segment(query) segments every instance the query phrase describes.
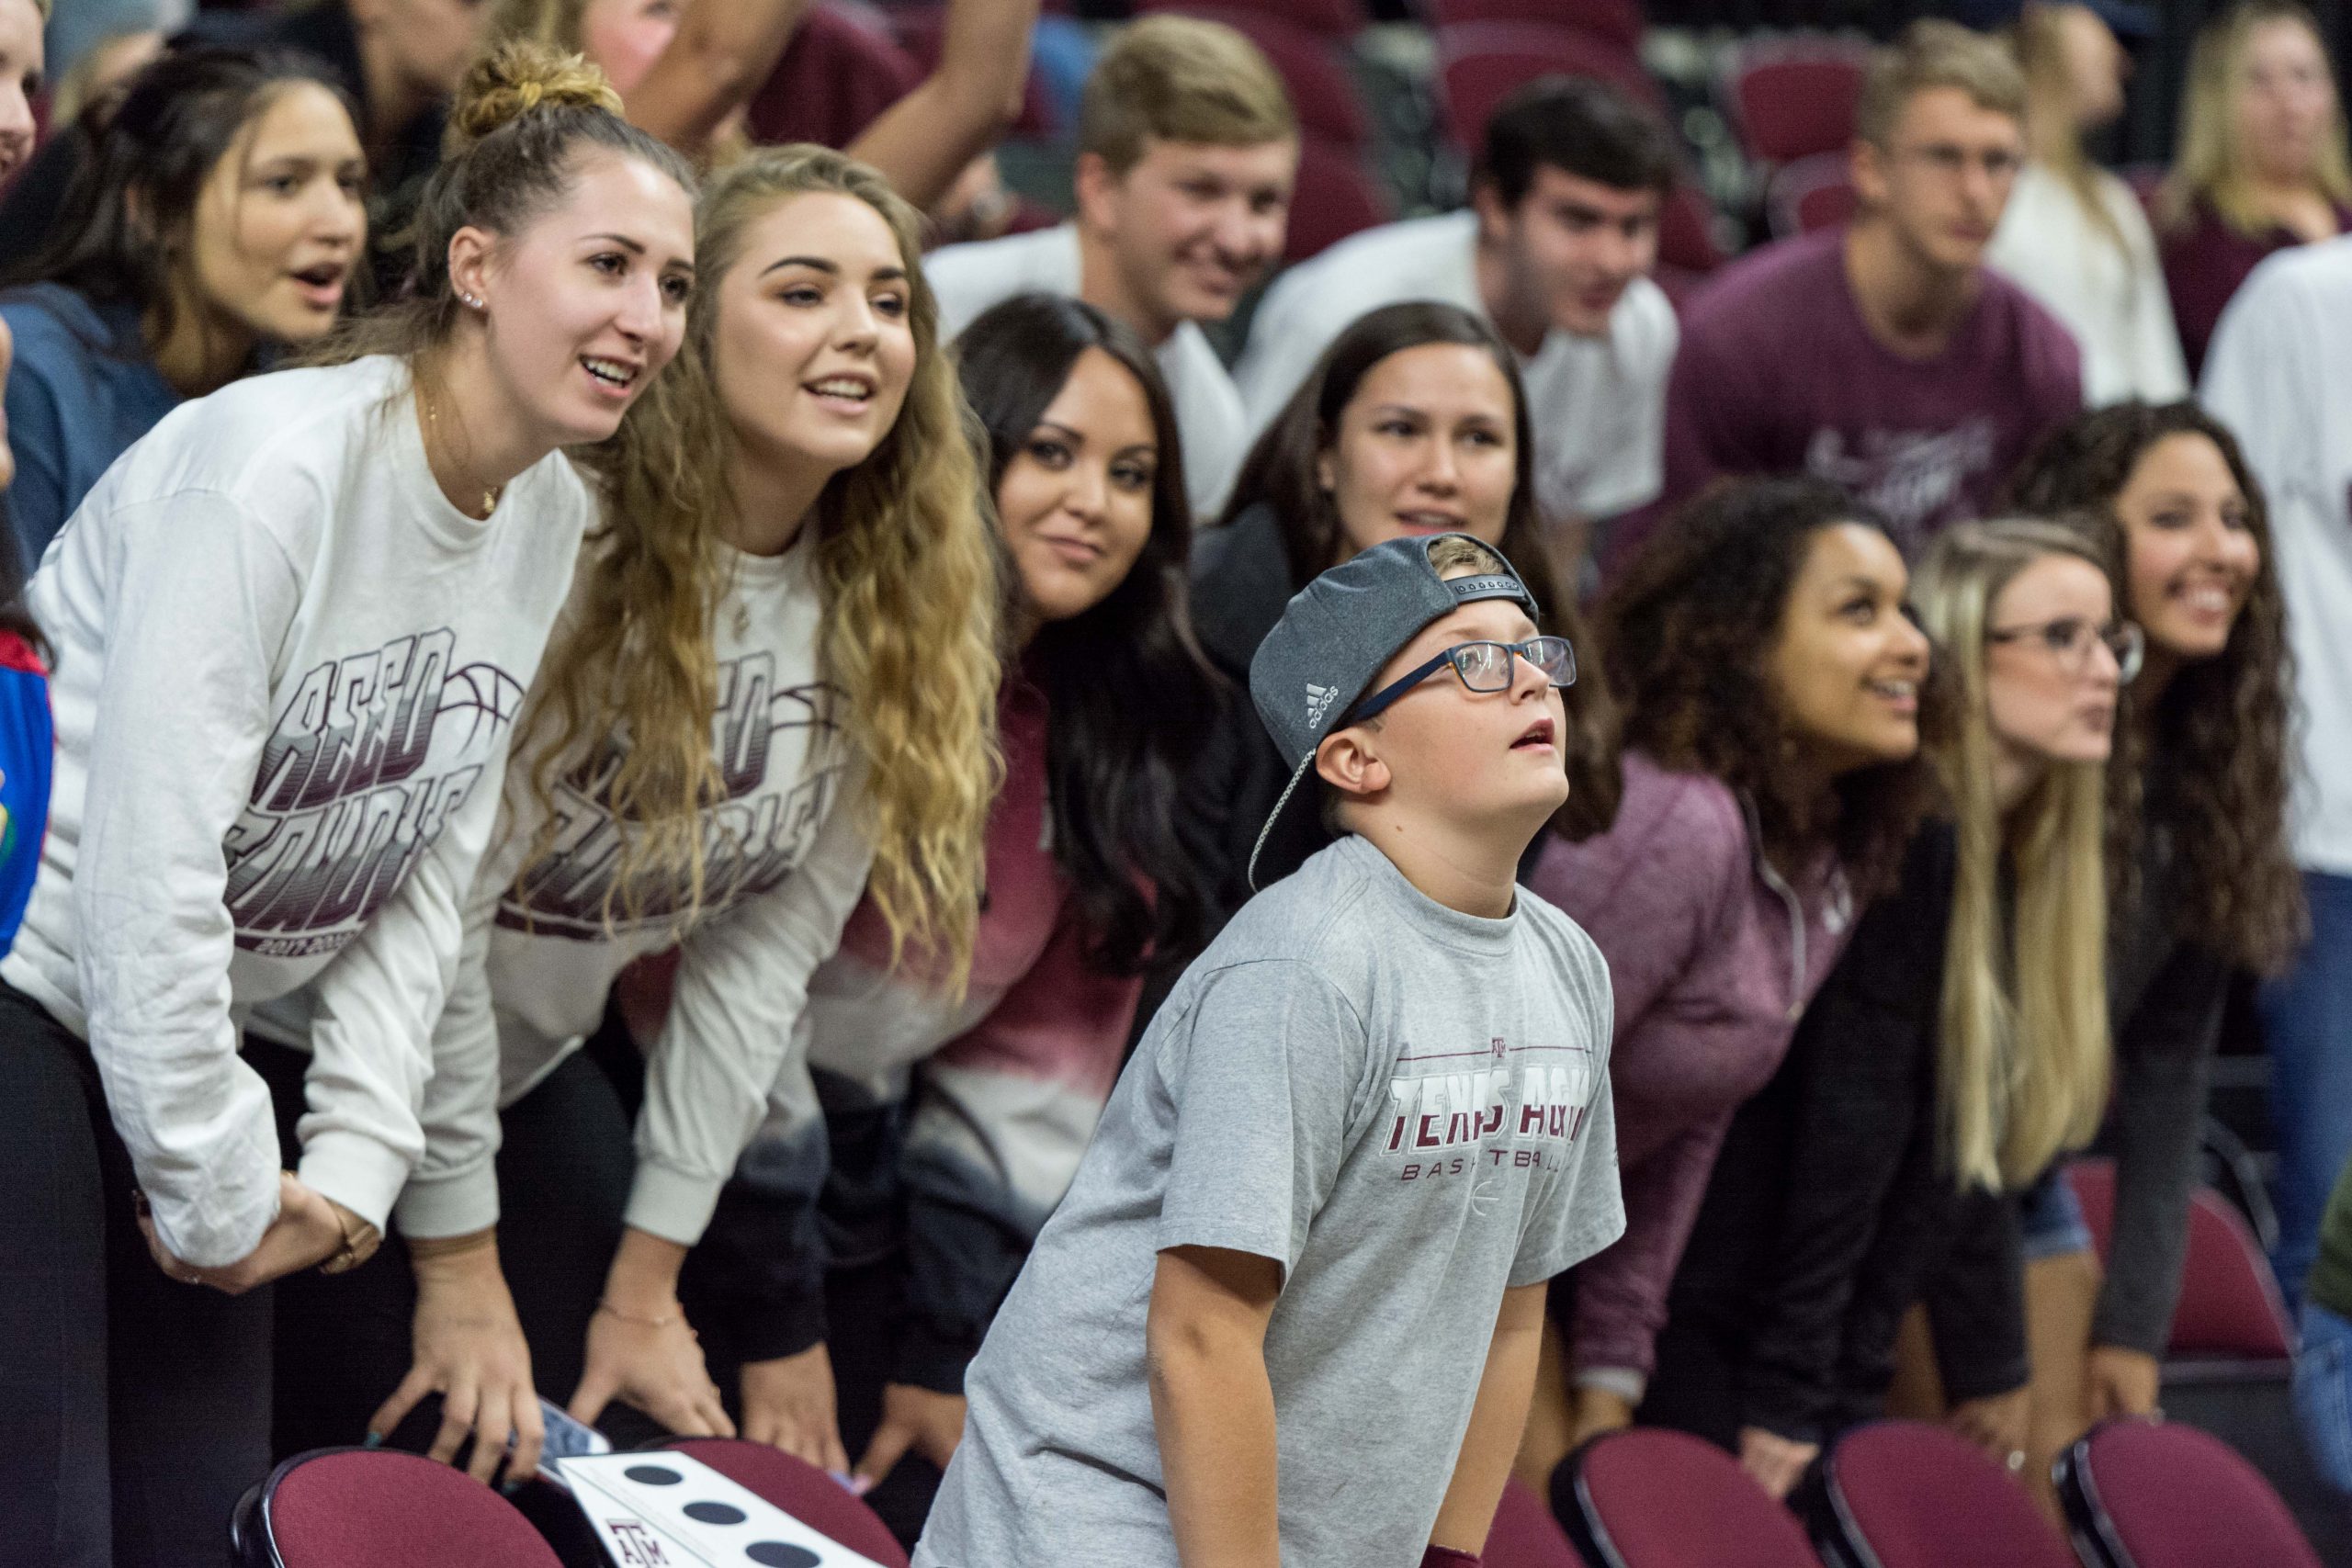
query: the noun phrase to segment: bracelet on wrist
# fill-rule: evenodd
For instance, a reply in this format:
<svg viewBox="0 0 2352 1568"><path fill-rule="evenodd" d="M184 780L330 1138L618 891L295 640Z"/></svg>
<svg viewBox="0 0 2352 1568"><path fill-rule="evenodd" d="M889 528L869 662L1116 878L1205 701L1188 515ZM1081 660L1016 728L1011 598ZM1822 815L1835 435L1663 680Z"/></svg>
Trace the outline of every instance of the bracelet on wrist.
<svg viewBox="0 0 2352 1568"><path fill-rule="evenodd" d="M319 1265L319 1273L331 1276L346 1272L365 1263L379 1247L382 1237L378 1226L329 1200L328 1207L335 1221L342 1240L338 1249Z"/></svg>
<svg viewBox="0 0 2352 1568"><path fill-rule="evenodd" d="M616 1306L608 1298L600 1298L596 1310L629 1325L658 1329L665 1328L682 1321L682 1314L673 1302L672 1310L652 1315L629 1313Z"/></svg>

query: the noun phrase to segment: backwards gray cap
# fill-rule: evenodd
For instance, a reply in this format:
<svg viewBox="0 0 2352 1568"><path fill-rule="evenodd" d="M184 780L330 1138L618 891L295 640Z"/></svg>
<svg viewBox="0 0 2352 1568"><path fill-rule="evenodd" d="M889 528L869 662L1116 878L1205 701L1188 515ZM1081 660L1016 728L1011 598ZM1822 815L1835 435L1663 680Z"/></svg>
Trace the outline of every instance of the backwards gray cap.
<svg viewBox="0 0 2352 1568"><path fill-rule="evenodd" d="M1269 855L1269 841L1296 800L1316 800L1315 792L1299 793L1321 740L1339 728L1385 665L1427 626L1466 603L1500 597L1518 601L1535 617L1534 599L1498 548L1465 534L1392 538L1322 573L1294 596L1250 660L1250 683L1253 703L1293 775L1254 843L1248 872L1250 886L1257 888L1261 859L1269 860L1270 879L1288 873L1303 856L1293 842ZM1504 564L1502 572L1442 578L1430 559L1431 548L1447 537L1465 539Z"/></svg>

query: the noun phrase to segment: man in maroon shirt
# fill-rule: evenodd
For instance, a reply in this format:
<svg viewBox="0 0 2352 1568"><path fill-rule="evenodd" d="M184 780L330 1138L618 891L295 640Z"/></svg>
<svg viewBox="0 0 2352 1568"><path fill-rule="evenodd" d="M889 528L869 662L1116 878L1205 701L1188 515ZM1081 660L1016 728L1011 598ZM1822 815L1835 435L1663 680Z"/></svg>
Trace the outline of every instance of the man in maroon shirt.
<svg viewBox="0 0 2352 1568"><path fill-rule="evenodd" d="M2079 353L2063 325L1981 262L2024 157L2022 75L2000 44L1946 21L1918 21L1871 63L1861 96L1850 165L1860 209L1850 226L1773 243L1727 268L1690 303L1668 392L1664 494L1658 505L1611 540L1611 559L1622 563L1657 519L1722 475L1808 472L1841 484L1884 513L1908 553L1946 523L1984 513L2011 468L2038 436L2081 409Z"/></svg>

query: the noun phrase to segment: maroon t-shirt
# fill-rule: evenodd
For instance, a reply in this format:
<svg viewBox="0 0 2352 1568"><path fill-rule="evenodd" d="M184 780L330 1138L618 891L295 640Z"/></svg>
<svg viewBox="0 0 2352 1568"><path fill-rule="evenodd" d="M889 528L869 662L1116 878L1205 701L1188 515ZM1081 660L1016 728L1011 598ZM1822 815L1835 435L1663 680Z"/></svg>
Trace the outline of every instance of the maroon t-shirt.
<svg viewBox="0 0 2352 1568"><path fill-rule="evenodd" d="M2013 468L2040 436L2083 408L2078 351L2067 330L2014 285L1987 270L1981 275L1978 299L1942 353L1924 360L1898 355L1871 335L1851 294L1845 269L1842 229L1804 235L1765 247L1724 270L1690 303L1668 391L1663 510L1688 499L1721 475L1809 473L1838 483L1887 515L1906 555L1951 521L1985 514Z"/></svg>
<svg viewBox="0 0 2352 1568"><path fill-rule="evenodd" d="M2244 234L2222 219L2208 202L2198 201L2188 226L2162 235L2162 263L2191 379L2199 376L2210 342L2223 309L2255 267L2273 252L2304 243L2300 235L2278 224L2256 235ZM2352 209L2336 209L2338 231L2352 230Z"/></svg>

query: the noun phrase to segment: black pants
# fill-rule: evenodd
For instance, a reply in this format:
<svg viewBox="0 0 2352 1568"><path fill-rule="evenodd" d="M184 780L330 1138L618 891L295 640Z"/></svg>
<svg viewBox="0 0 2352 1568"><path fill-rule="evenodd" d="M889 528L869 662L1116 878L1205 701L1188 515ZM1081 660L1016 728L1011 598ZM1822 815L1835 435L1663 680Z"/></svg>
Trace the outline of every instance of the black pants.
<svg viewBox="0 0 2352 1568"><path fill-rule="evenodd" d="M167 1279L152 1260L133 1217L130 1160L112 1124L87 1047L28 998L0 985L0 1534L12 1560L73 1568L205 1568L226 1560L228 1517L238 1498L269 1466L271 1286L235 1298Z"/></svg>
<svg viewBox="0 0 2352 1568"><path fill-rule="evenodd" d="M558 1404L568 1403L582 1374L587 1331L617 1245L634 1167L630 1122L608 1077L587 1054L576 1053L501 1117L499 1247L502 1264L531 1354L537 1390ZM361 1440L368 1420L411 1370L415 1283L405 1248L392 1236L366 1265L337 1277L305 1274L281 1282L277 1350L277 1382L275 1439L279 1455ZM257 1044L249 1053L272 1083L284 1119L300 1112L300 1055ZM390 1438L395 1446L421 1451L429 1447L439 1422L437 1400L426 1400ZM602 1424L624 1447L658 1432L650 1420L617 1404Z"/></svg>

